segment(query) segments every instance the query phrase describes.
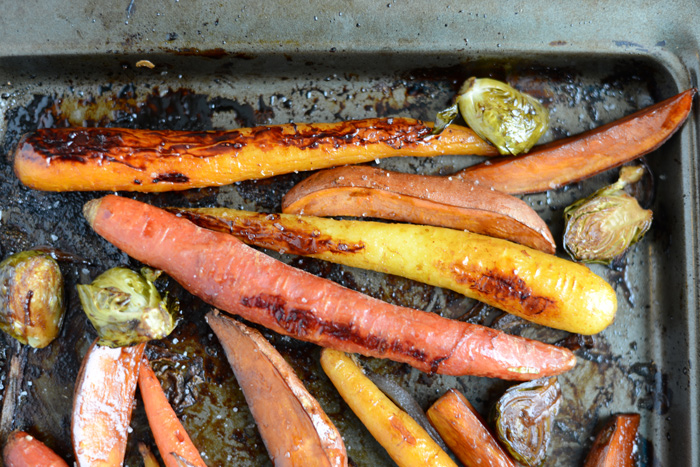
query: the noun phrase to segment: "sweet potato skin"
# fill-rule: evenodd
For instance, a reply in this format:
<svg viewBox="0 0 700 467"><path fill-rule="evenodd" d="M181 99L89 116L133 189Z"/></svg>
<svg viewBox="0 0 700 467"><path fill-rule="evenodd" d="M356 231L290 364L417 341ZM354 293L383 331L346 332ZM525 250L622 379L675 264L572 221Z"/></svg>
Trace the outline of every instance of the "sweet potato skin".
<svg viewBox="0 0 700 467"><path fill-rule="evenodd" d="M596 334L613 322L618 302L615 292L609 284L583 265L506 241L466 232L427 226L327 219L310 216L297 216L281 214L265 214L219 208L181 209L170 210L203 227L232 234L246 243L294 254L306 255L341 264L393 274L455 291L536 323L581 334Z"/></svg>
<svg viewBox="0 0 700 467"><path fill-rule="evenodd" d="M15 431L9 435L5 446L3 450L3 459L5 467L33 467L37 466L46 467L68 467L68 464L43 443L25 432L21 431Z"/></svg>
<svg viewBox="0 0 700 467"><path fill-rule="evenodd" d="M463 395L458 391L451 389L434 403L428 410L426 414L445 442L452 451L466 467L515 467L515 463L498 443L482 419Z"/></svg>
<svg viewBox="0 0 700 467"><path fill-rule="evenodd" d="M347 459L341 436L330 423L332 430L318 433L312 417L325 416L323 412L309 413L300 399L296 397L289 384L291 368L282 368L286 375L279 371L279 364L288 367L286 363L257 332L232 319L221 316L216 313L208 313L207 321L219 339L245 397L273 463L278 467L347 466ZM304 385L294 376L295 381L291 382L298 389ZM273 354L277 365L268 357ZM327 452L328 440L333 447ZM327 436L335 439L323 440Z"/></svg>
<svg viewBox="0 0 700 467"><path fill-rule="evenodd" d="M405 412L397 407L370 379L365 376L359 366L348 356L341 352L330 349L324 349L321 354L321 366L342 397L378 442L385 448L392 459L401 467L415 466L446 467L457 467L453 461L418 423Z"/></svg>
<svg viewBox="0 0 700 467"><path fill-rule="evenodd" d="M613 417L599 433L584 463L584 467L633 467L635 464L633 455L634 455L635 440L640 420L640 414L618 414Z"/></svg>
<svg viewBox="0 0 700 467"><path fill-rule="evenodd" d="M560 187L592 176L640 157L656 149L678 130L689 114L696 89L692 88L670 98L616 121L584 133L537 147L526 155L518 157L503 157L469 167L458 172L454 176L506 193L517 194L542 192Z"/></svg>
<svg viewBox="0 0 700 467"><path fill-rule="evenodd" d="M468 128L454 126L437 136L428 136L433 125L412 119L391 118L310 124L288 124L223 131L189 132L123 129L119 128L77 128L41 129L24 136L18 145L14 158L15 173L25 185L38 190L55 191L80 191L113 190L152 192L172 191L203 187L224 185L243 180L265 178L294 171L312 170L340 165L364 162L391 156L431 156L451 154L497 155L495 148L482 140Z"/></svg>
<svg viewBox="0 0 700 467"><path fill-rule="evenodd" d="M279 333L345 351L407 363L425 372L459 375L469 374L517 380L529 380L566 371L575 366L575 356L568 350L466 323L446 319L434 314L391 305L342 287L332 282L295 269L251 248L229 235L203 229L168 212L130 199L110 195L86 204L84 214L96 232L134 258L166 272L191 292L216 307L262 325Z"/></svg>
<svg viewBox="0 0 700 467"><path fill-rule="evenodd" d="M282 202L282 212L324 217L329 216L375 217L396 221L453 228L509 240L549 253L555 253L556 245L547 225L529 205L518 198L453 177L430 176L393 172L365 166L352 166L319 171L296 185L286 194Z"/></svg>
<svg viewBox="0 0 700 467"><path fill-rule="evenodd" d="M122 465L126 448L127 435L138 378L138 372L145 345L141 344L132 347L112 348L98 345L96 340L90 348L83 361L76 384L71 425L74 452L78 466L100 466L109 467Z"/></svg>

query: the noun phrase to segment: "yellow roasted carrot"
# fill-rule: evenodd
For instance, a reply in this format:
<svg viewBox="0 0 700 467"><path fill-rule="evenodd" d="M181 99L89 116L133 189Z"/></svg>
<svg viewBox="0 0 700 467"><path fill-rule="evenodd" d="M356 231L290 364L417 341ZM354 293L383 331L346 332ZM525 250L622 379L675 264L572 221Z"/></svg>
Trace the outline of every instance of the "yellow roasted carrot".
<svg viewBox="0 0 700 467"><path fill-rule="evenodd" d="M462 231L437 227L360 221L341 221L316 217L279 214L264 214L216 208L172 210L203 227L232 234L244 242L288 253L306 255L346 265L398 275L429 284L450 289L536 323L581 334L596 334L613 322L617 306L616 294L609 284L583 265L507 241Z"/></svg>
<svg viewBox="0 0 700 467"><path fill-rule="evenodd" d="M378 442L385 448L392 459L400 466L428 466L433 467L444 466L457 467L452 460L417 422L397 406L364 375L360 367L345 353L325 348L321 355L321 365L342 397Z"/></svg>

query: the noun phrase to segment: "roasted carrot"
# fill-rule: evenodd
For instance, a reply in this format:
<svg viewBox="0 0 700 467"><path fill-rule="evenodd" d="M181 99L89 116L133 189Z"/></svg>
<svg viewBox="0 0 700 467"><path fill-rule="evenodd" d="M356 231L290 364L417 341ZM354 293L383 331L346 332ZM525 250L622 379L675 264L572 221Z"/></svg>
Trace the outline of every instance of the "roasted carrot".
<svg viewBox="0 0 700 467"><path fill-rule="evenodd" d="M216 307L267 327L276 332L337 349L407 363L423 371L455 375L471 374L517 380L529 380L566 371L575 366L575 356L568 350L471 324L443 318L435 314L391 305L345 288L328 280L300 271L251 248L229 235L204 229L171 213L131 199L111 195L85 203L84 215L96 232L134 258L166 272L191 292Z"/></svg>
<svg viewBox="0 0 700 467"><path fill-rule="evenodd" d="M398 407L363 373L361 368L345 353L325 348L321 355L322 368L347 404L379 443L384 447L389 455L399 467L418 466L441 467L457 467L449 456L414 419Z"/></svg>
<svg viewBox="0 0 700 467"><path fill-rule="evenodd" d="M178 467L179 463L174 455L178 455L187 460L188 463L196 467L207 467L171 406L160 384L147 359L145 357L141 363L138 378L139 389L151 430L163 460L167 467Z"/></svg>
<svg viewBox="0 0 700 467"><path fill-rule="evenodd" d="M554 253L556 248L554 240L545 222L528 204L518 198L453 177L427 176L394 172L363 166L349 166L317 172L292 188L285 196L282 203L282 212L312 216L345 216L382 218L400 222L447 227L509 240L549 253Z"/></svg>
<svg viewBox="0 0 700 467"><path fill-rule="evenodd" d="M466 467L515 467L515 463L509 455L498 443L482 418L463 395L459 391L451 389L434 403L427 411L428 418L452 451Z"/></svg>
<svg viewBox="0 0 700 467"><path fill-rule="evenodd" d="M268 452L275 466L333 466L342 467L348 465L345 447L341 435L314 398L308 392L291 367L284 359L260 333L231 318L225 317L215 311L207 314L206 319L222 345L255 420Z"/></svg>
<svg viewBox="0 0 700 467"><path fill-rule="evenodd" d="M599 433L596 438L592 447L584 463L584 467L631 467L635 465L634 459L635 441L640 420L640 414L621 414L613 417Z"/></svg>
<svg viewBox="0 0 700 467"><path fill-rule="evenodd" d="M127 435L138 377L139 368L145 345L141 344L131 347L112 348L98 345L96 340L89 349L83 360L76 384L73 407L71 431L75 456L78 466L121 466L125 455Z"/></svg>
<svg viewBox="0 0 700 467"><path fill-rule="evenodd" d="M583 265L506 241L467 232L429 226L329 219L285 214L267 214L219 208L184 209L169 209L203 227L232 234L246 243L283 252L310 256L341 264L402 276L436 286L450 289L536 323L581 334L596 334L613 322L617 306L616 292L608 283Z"/></svg>
<svg viewBox="0 0 700 467"><path fill-rule="evenodd" d="M5 467L68 467L68 464L46 445L37 439L23 431L15 431L9 435L3 451L3 459Z"/></svg>
<svg viewBox="0 0 700 467"><path fill-rule="evenodd" d="M526 155L517 157L502 157L469 167L455 174L459 178L506 193L517 194L540 192L560 187L592 176L640 157L658 148L678 130L689 114L696 89L692 88L670 98L616 121L576 136L555 141L535 148Z"/></svg>
<svg viewBox="0 0 700 467"><path fill-rule="evenodd" d="M312 170L394 156L433 156L445 154L461 155L468 154L490 156L499 154L496 149L467 128L452 126L438 136L429 137L433 124L405 118L388 118L312 124L289 124L222 131L192 132L136 130L116 128L77 128L41 129L27 135L19 142L14 159L16 175L26 185L35 189L53 191L125 190L129 191L160 192L229 184L240 180L265 178L294 171Z"/></svg>
<svg viewBox="0 0 700 467"><path fill-rule="evenodd" d="M142 442L139 442L138 447L139 452L143 459L144 467L160 467L160 464L152 452L147 445Z"/></svg>

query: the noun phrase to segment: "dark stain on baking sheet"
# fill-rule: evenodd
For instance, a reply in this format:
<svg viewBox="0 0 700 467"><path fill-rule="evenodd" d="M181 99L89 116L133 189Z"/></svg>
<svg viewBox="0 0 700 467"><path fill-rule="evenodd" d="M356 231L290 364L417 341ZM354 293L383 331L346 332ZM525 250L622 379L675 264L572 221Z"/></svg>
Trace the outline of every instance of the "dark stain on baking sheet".
<svg viewBox="0 0 700 467"><path fill-rule="evenodd" d="M361 73L337 60L337 69L310 66L283 77L277 69L261 69L239 77L229 59L216 53L202 59L223 72L181 80L172 74L137 80L127 75L103 73L98 65L86 67L86 72L65 77L56 69L47 69L36 76L18 75L16 94L8 97L0 159L0 197L3 201L0 228L0 244L4 255L43 244L85 258L87 262L61 262L66 281L68 312L59 338L46 349L28 352L21 397L14 418L14 427L27 429L72 463L70 420L74 383L83 356L96 334L80 307L74 285L88 282L108 268L123 265L136 269L142 266L97 236L82 219L82 205L97 194L36 192L18 183L9 158L23 134L41 128L93 126L198 131L287 123L377 117L408 117L429 119L450 103L462 80L472 75L505 79L540 98L554 112L549 139L575 134L669 96L657 90L661 80L642 63L555 63L536 66L517 60L507 64L486 59L447 67ZM554 428L554 442L546 465L580 465L596 431L612 410L640 411L646 424L671 414L678 390L666 368L653 363L643 338L623 338L619 332L585 338L547 329L475 303L456 293L401 278L289 255L275 255L291 265L394 304L418 308L550 342L565 340L578 356L577 369L559 377L566 396ZM183 321L169 338L151 344L146 354L152 358L169 397L208 465L272 465L222 349L202 318L210 308L167 278L157 286L179 301ZM337 394L318 364L319 348L257 327L284 355L345 437L350 457L357 466L393 465L388 457ZM258 181L241 182L231 186L160 194L120 193L155 205L193 207L223 206L270 212L279 212L282 196L307 174L295 173ZM480 378L427 375L395 362L366 359L369 367L408 388L424 409L448 388L459 388L484 416L510 383ZM525 197L556 233L562 231L561 210L578 195L587 195L617 176L608 173L559 192ZM385 168L448 174L466 162L449 157L442 159L385 160L380 165ZM142 465L135 445L141 440L157 452L142 406L137 397L125 466ZM646 296L634 274L624 275L635 299L621 305L620 320L646 312ZM671 248L671 227L659 226L637 248L641 253L647 240ZM0 334L0 364L3 377L16 347L5 334ZM640 446L642 460L653 466L655 448L647 439ZM628 272L652 270L637 254L625 267ZM192 57L186 49L178 59L191 68ZM255 60L234 59L236 64L255 66ZM673 224L670 213L663 221ZM603 270L608 279L616 275Z"/></svg>

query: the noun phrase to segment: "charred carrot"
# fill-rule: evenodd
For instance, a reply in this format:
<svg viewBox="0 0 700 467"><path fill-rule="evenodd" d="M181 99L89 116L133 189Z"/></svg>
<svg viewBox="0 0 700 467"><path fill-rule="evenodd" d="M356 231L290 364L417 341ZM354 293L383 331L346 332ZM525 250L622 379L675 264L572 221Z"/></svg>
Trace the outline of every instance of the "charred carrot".
<svg viewBox="0 0 700 467"><path fill-rule="evenodd" d="M433 124L405 118L388 118L312 124L289 124L240 129L228 131L189 132L138 130L114 128L77 128L41 129L25 136L18 145L14 160L16 174L24 184L34 189L56 191L124 190L128 191L159 192L229 184L240 180L265 178L294 171L312 170L340 165L364 162L391 156L433 156L447 154L497 155L498 151L467 128L452 126L438 136L429 137Z"/></svg>
<svg viewBox="0 0 700 467"><path fill-rule="evenodd" d="M635 465L634 459L635 441L640 420L640 414L621 414L613 417L598 435L584 463L584 467L631 467Z"/></svg>
<svg viewBox="0 0 700 467"><path fill-rule="evenodd" d="M322 368L345 401L373 436L386 450L399 467L419 466L438 467L456 467L455 463L448 455L415 420L397 406L363 373L361 368L353 361L352 357L341 352L325 348L321 355Z"/></svg>
<svg viewBox="0 0 700 467"><path fill-rule="evenodd" d="M508 240L553 254L556 248L554 240L546 224L528 204L518 198L453 177L429 176L393 172L365 166L350 166L317 172L292 188L285 196L282 203L282 212L312 216L339 216L372 217L417 224L439 226L468 231Z"/></svg>
<svg viewBox="0 0 700 467"><path fill-rule="evenodd" d="M202 227L231 234L248 244L293 254L306 255L340 264L383 272L453 290L538 324L582 334L596 334L613 322L617 307L616 293L608 283L583 265L506 241L468 232L429 226L329 219L285 214L267 214L219 208L181 209L169 209Z"/></svg>
<svg viewBox="0 0 700 467"><path fill-rule="evenodd" d="M488 466L493 467L515 467L515 463L509 455L498 443L482 418L463 395L458 391L451 389L434 403L427 411L427 416L452 451L466 467Z"/></svg>
<svg viewBox="0 0 700 467"><path fill-rule="evenodd" d="M78 466L121 466L125 455L127 435L138 377L139 368L145 344L141 344L131 347L112 348L98 345L95 340L83 360L76 384L73 407L71 431L75 456Z"/></svg>
<svg viewBox="0 0 700 467"><path fill-rule="evenodd" d="M526 155L518 157L502 157L469 167L455 174L459 178L506 193L515 194L542 192L584 179L638 158L658 148L678 130L689 114L696 89L692 88L670 98L611 123L581 134L537 147Z"/></svg>
<svg viewBox="0 0 700 467"><path fill-rule="evenodd" d="M138 378L138 385L150 427L162 458L167 467L179 467L178 461L173 454L176 454L187 460L188 463L196 467L207 467L171 406L160 384L147 359L144 358L141 363Z"/></svg>
<svg viewBox="0 0 700 467"><path fill-rule="evenodd" d="M334 466L341 467L349 465L341 435L317 402L308 392L291 367L284 359L260 333L235 320L221 315L215 311L207 314L206 319L222 345L255 420L268 452L275 466Z"/></svg>
<svg viewBox="0 0 700 467"><path fill-rule="evenodd" d="M423 371L455 375L471 374L517 380L529 380L568 371L576 364L573 354L565 349L510 335L477 325L446 319L435 314L391 305L342 287L330 281L293 268L251 248L229 235L204 229L171 213L131 199L110 195L88 202L84 208L84 215L96 232L134 258L166 272L192 293L210 304L278 332L327 347L407 363Z"/></svg>
<svg viewBox="0 0 700 467"><path fill-rule="evenodd" d="M3 459L5 467L33 467L37 466L48 467L68 467L68 464L62 459L52 450L42 442L25 432L21 431L15 431L9 435L5 446L3 450Z"/></svg>

